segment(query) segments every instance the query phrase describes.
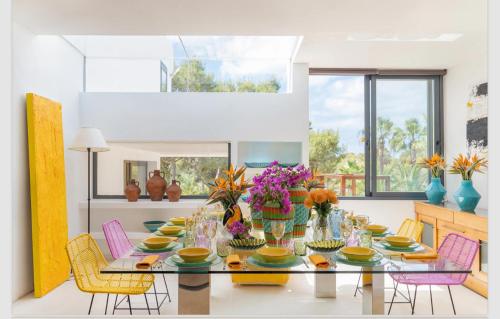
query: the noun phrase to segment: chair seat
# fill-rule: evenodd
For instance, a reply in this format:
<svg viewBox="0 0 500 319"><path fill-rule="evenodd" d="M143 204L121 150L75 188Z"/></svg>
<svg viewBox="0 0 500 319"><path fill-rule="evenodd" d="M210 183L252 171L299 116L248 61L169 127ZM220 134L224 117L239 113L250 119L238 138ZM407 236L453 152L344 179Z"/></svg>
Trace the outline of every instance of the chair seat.
<svg viewBox="0 0 500 319"><path fill-rule="evenodd" d="M97 276L91 276L84 279L84 282L90 280L80 290L93 293L125 294L134 295L146 293L154 283L154 275L150 274L100 274Z"/></svg>
<svg viewBox="0 0 500 319"><path fill-rule="evenodd" d="M401 284L418 285L461 285L465 280L467 276L466 274L437 273L430 274L420 273L403 274L395 273L391 273L390 276L397 282Z"/></svg>

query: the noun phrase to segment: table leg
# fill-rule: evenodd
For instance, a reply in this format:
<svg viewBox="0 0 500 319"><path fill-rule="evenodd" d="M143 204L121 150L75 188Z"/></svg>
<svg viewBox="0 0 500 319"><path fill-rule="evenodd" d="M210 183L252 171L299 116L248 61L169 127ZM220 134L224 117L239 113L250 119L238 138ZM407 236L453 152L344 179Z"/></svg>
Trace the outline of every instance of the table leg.
<svg viewBox="0 0 500 319"><path fill-rule="evenodd" d="M178 315L210 315L210 274L206 273L180 273L178 283Z"/></svg>
<svg viewBox="0 0 500 319"><path fill-rule="evenodd" d="M383 266L377 266L375 267L367 267L362 269L365 271L382 271L379 273L363 273L363 293L362 297L363 301L363 315L372 314L382 315L385 313L384 292L384 279Z"/></svg>
<svg viewBox="0 0 500 319"><path fill-rule="evenodd" d="M315 297L320 298L336 298L336 273L327 273L323 274L319 273L315 273Z"/></svg>

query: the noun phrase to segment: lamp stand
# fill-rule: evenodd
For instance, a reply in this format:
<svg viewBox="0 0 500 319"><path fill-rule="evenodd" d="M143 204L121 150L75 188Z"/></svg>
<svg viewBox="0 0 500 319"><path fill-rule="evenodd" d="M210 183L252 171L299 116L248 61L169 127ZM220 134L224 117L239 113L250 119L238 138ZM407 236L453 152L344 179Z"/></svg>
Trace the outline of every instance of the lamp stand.
<svg viewBox="0 0 500 319"><path fill-rule="evenodd" d="M87 199L88 203L88 211L87 213L88 217L87 224L88 234L90 234L90 199L91 201L90 192L90 160L91 148L87 148L88 168L88 182L87 186L88 191L88 195Z"/></svg>

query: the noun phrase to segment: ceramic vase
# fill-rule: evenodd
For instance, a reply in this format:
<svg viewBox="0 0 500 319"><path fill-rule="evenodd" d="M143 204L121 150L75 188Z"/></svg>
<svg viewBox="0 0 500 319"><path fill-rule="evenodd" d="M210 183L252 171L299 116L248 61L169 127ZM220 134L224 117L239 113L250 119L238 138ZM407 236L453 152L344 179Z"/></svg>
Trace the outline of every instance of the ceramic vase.
<svg viewBox="0 0 500 319"><path fill-rule="evenodd" d="M134 179L131 179L127 185L124 190L126 197L129 202L136 202L140 196L141 190L139 186L139 182Z"/></svg>
<svg viewBox="0 0 500 319"><path fill-rule="evenodd" d="M166 191L168 199L171 202L175 202L179 201L180 198L182 193L182 190L180 186L181 185L180 181L178 181L174 179L173 181L172 179L172 184L166 188Z"/></svg>
<svg viewBox="0 0 500 319"><path fill-rule="evenodd" d="M307 188L302 187L296 187L292 188L288 188L289 193L290 195L290 199L293 205L294 209L294 219L293 238L301 238L305 236L306 226L307 222L309 218L309 210L304 205L304 201L308 194Z"/></svg>
<svg viewBox="0 0 500 319"><path fill-rule="evenodd" d="M253 229L257 230L261 230L263 229L262 212L263 211L259 211L252 209L251 210L251 215L252 225Z"/></svg>
<svg viewBox="0 0 500 319"><path fill-rule="evenodd" d="M265 239L268 245L275 246L279 244L282 246L288 246L293 238L294 216L294 211L292 205L292 210L286 214L281 210L279 203L275 202L267 202L262 209L262 213ZM285 231L284 235L279 242L275 238L272 233L272 229L271 224L273 220L285 221Z"/></svg>
<svg viewBox="0 0 500 319"><path fill-rule="evenodd" d="M166 190L166 182L164 178L164 174L158 170L153 170L155 171L149 173L149 180L147 181L146 188L149 194L152 201L161 201Z"/></svg>
<svg viewBox="0 0 500 319"><path fill-rule="evenodd" d="M445 188L443 186L439 177L432 177L430 184L426 187L425 193L427 197L429 203L434 204L441 204L445 195L447 192Z"/></svg>
<svg viewBox="0 0 500 319"><path fill-rule="evenodd" d="M471 180L462 180L460 185L456 192L453 195L456 202L462 211L470 212L474 212L474 210L479 202L481 196L476 190L473 185Z"/></svg>

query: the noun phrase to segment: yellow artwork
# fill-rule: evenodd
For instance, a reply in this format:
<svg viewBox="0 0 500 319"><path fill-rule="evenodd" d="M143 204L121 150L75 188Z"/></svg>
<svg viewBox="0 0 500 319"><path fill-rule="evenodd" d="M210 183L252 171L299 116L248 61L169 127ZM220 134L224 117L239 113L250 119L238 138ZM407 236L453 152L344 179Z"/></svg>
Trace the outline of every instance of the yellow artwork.
<svg viewBox="0 0 500 319"><path fill-rule="evenodd" d="M65 178L65 172L62 115L61 104L29 92L26 96L27 104L27 118L29 153L30 182L31 200L33 257L34 277L34 297L42 297L69 278L70 267L65 248L68 238Z"/></svg>

